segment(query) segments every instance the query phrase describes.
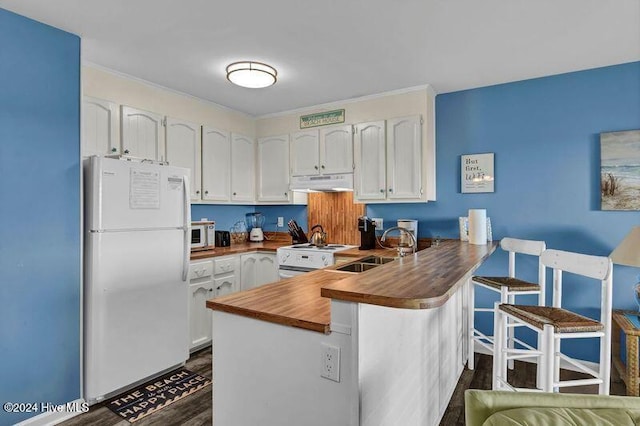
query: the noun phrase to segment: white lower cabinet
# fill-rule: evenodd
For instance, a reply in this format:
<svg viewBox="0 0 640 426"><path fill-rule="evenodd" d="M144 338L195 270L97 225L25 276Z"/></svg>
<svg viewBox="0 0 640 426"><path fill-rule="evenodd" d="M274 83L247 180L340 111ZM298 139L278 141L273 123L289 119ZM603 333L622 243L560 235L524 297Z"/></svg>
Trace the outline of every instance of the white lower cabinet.
<svg viewBox="0 0 640 426"><path fill-rule="evenodd" d="M258 252L244 254L240 256L241 270L241 289L242 291L261 286L262 285L278 281L278 267L277 258L275 253Z"/></svg>
<svg viewBox="0 0 640 426"><path fill-rule="evenodd" d="M240 290L239 279L239 256L226 256L224 257L214 258L196 261L192 261L190 265L189 304L189 351L195 351L211 343L212 333L211 311L206 306L206 300L232 293Z"/></svg>

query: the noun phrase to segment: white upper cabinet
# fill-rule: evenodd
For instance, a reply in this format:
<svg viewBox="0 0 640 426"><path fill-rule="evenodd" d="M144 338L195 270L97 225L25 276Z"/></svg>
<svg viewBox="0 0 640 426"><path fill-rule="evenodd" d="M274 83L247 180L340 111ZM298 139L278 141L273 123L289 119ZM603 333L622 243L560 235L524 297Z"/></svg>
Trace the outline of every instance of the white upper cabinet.
<svg viewBox="0 0 640 426"><path fill-rule="evenodd" d="M321 129L320 134L320 172L325 174L348 173L353 173L353 127L350 125L326 128Z"/></svg>
<svg viewBox="0 0 640 426"><path fill-rule="evenodd" d="M387 194L387 199L420 199L422 195L422 136L421 132L422 124L420 116L405 117L387 120Z"/></svg>
<svg viewBox="0 0 640 426"><path fill-rule="evenodd" d="M354 198L357 200L384 200L386 197L386 177L385 120L373 122L361 123L356 126L355 149Z"/></svg>
<svg viewBox="0 0 640 426"><path fill-rule="evenodd" d="M210 127L204 126L202 132L202 199L205 201L229 201L231 198L231 141L229 132Z"/></svg>
<svg viewBox="0 0 640 426"><path fill-rule="evenodd" d="M423 124L421 116L415 115L382 121L358 124L356 128L355 147L354 199L359 202L416 202L430 200L424 192L426 167L435 152L427 150L423 144L422 128ZM431 171L427 174L432 185L434 173Z"/></svg>
<svg viewBox="0 0 640 426"><path fill-rule="evenodd" d="M257 182L258 186L257 200L260 202L283 202L288 203L290 199L289 184L289 136L287 135L260 138L257 143L258 157L258 177Z"/></svg>
<svg viewBox="0 0 640 426"><path fill-rule="evenodd" d="M319 131L316 129L297 132L292 134L291 145L291 176L304 176L320 174L320 148Z"/></svg>
<svg viewBox="0 0 640 426"><path fill-rule="evenodd" d="M353 129L351 125L326 127L319 130L310 130L292 133L291 148L291 176L307 176L323 174L330 174L349 173L353 172Z"/></svg>
<svg viewBox="0 0 640 426"><path fill-rule="evenodd" d="M164 131L162 131L163 117L158 114L126 106L122 106L121 122L122 128L122 154L135 157L160 161L164 159Z"/></svg>
<svg viewBox="0 0 640 426"><path fill-rule="evenodd" d="M256 166L255 157L255 141L247 136L233 133L231 140L231 201L253 203L255 200L255 170Z"/></svg>
<svg viewBox="0 0 640 426"><path fill-rule="evenodd" d="M170 165L187 168L191 171L190 175L191 199L195 201L200 200L201 196L201 129L200 125L167 117L166 122L166 159Z"/></svg>
<svg viewBox="0 0 640 426"><path fill-rule="evenodd" d="M87 96L84 96L82 107L82 156L117 154L120 153L119 144L119 135L118 128L119 124L118 107L116 104L108 101Z"/></svg>

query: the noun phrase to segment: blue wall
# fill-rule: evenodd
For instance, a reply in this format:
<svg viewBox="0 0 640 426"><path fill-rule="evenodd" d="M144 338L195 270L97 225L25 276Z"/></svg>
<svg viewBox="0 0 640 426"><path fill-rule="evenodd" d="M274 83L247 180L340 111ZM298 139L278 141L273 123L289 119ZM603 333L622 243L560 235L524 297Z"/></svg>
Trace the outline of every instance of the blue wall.
<svg viewBox="0 0 640 426"><path fill-rule="evenodd" d="M0 307L0 402L48 402L60 404L80 398L80 176L79 157L80 41L78 37L0 9ZM9 414L0 409L0 425L12 424L35 414Z"/></svg>
<svg viewBox="0 0 640 426"><path fill-rule="evenodd" d="M620 212L600 211L600 175L599 132L640 129L640 62L626 64L440 95L436 99L437 201L423 205L368 205L368 216L385 218L385 228L398 218L414 218L419 220L419 233L421 237L435 236L459 238L457 216L466 216L469 208L485 208L491 218L494 240L506 236L545 240L548 247L597 255L608 255L640 219L640 211ZM495 152L495 192L486 194L461 194L460 189L460 156L465 154ZM587 315L599 315L599 286L566 277L565 306ZM632 289L638 269L614 266L614 308L637 309L632 296ZM477 272L488 275L506 273L507 258L499 249ZM594 361L598 359L597 344L586 341L581 344L566 345L567 352ZM530 259L520 263L525 278L535 279L535 259ZM477 304L490 305L495 299L492 293L477 290ZM490 332L492 325L482 313L475 316L480 328Z"/></svg>
<svg viewBox="0 0 640 426"><path fill-rule="evenodd" d="M239 220L245 221L245 213L262 212L265 217L265 223L264 230L269 232L274 231L287 232L286 224L291 219L296 220L306 231L307 225L307 205L270 206L266 205L253 206L229 205L204 205L192 204L191 208L192 210L191 216L193 221L197 221L203 218L216 221L216 230L229 230ZM283 216L285 226L281 228L277 227L277 216Z"/></svg>

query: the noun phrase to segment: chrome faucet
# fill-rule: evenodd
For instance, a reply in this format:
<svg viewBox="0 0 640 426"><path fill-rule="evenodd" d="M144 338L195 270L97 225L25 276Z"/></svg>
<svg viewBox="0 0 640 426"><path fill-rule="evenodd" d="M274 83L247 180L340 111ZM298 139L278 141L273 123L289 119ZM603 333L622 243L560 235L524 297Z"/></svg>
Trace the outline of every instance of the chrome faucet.
<svg viewBox="0 0 640 426"><path fill-rule="evenodd" d="M417 242L416 238L412 232L402 227L397 226L386 229L383 234L382 233L381 242L385 242L387 234L391 231L397 230L401 233L404 233L410 237L411 243L412 254L415 253L416 245L417 247ZM397 248L399 257L405 257L406 252L402 250L403 246L399 243Z"/></svg>

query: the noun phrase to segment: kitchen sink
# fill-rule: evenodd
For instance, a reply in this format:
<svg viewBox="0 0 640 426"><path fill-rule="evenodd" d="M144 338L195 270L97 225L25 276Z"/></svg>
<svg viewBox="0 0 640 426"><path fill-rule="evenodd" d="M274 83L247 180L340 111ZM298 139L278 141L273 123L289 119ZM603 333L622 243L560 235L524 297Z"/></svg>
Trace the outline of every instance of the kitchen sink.
<svg viewBox="0 0 640 426"><path fill-rule="evenodd" d="M369 256L360 260L359 262L369 264L377 264L375 265L385 264L393 261L397 258L386 257L376 256Z"/></svg>
<svg viewBox="0 0 640 426"><path fill-rule="evenodd" d="M379 264L364 263L356 262L340 266L335 269L336 271L351 272L360 273L379 266Z"/></svg>

